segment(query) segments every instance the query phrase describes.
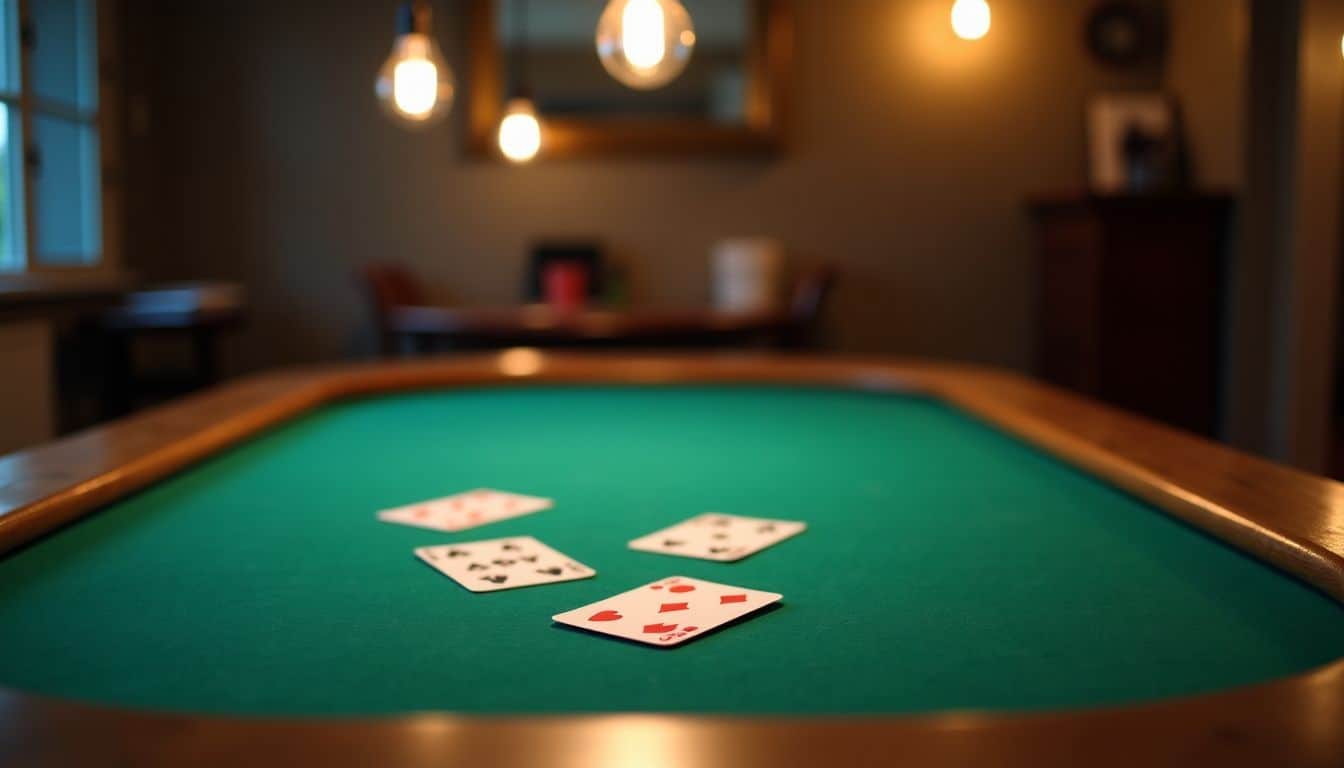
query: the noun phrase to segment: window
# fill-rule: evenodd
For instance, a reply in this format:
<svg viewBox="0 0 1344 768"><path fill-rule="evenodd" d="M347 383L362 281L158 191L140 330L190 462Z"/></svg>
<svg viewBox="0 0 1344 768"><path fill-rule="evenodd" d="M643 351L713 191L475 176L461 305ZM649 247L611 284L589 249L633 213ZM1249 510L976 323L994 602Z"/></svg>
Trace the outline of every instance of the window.
<svg viewBox="0 0 1344 768"><path fill-rule="evenodd" d="M0 270L12 272L41 272L100 265L103 261L96 0L0 0L0 174Z"/></svg>

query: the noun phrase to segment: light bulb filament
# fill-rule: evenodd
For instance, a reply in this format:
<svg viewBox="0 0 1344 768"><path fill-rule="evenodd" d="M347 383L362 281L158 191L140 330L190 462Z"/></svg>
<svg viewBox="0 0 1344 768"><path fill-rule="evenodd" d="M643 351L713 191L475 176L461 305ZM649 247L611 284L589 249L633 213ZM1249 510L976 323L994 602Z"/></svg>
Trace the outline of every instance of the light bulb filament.
<svg viewBox="0 0 1344 768"><path fill-rule="evenodd" d="M651 69L657 66L664 58L666 54L664 11L658 0L629 0L622 13L621 22L622 49L626 58L632 66L641 69Z"/></svg>

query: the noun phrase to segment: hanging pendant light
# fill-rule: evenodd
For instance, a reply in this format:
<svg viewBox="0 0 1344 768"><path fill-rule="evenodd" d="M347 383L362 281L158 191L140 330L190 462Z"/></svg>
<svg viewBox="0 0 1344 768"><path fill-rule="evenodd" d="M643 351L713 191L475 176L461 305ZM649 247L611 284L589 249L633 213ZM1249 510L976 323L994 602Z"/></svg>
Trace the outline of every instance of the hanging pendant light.
<svg viewBox="0 0 1344 768"><path fill-rule="evenodd" d="M532 101L525 98L510 99L498 130L498 142L501 153L509 160L516 163L523 163L532 160L538 153L541 147L542 140L540 123Z"/></svg>
<svg viewBox="0 0 1344 768"><path fill-rule="evenodd" d="M956 35L965 40L978 40L987 34L991 25L991 10L987 0L955 0L950 13L952 27Z"/></svg>
<svg viewBox="0 0 1344 768"><path fill-rule="evenodd" d="M455 88L453 75L431 34L431 8L426 0L404 3L397 11L397 32L391 52L379 71L375 84L375 94L385 110L401 124L411 127L429 125L445 116L451 109Z"/></svg>
<svg viewBox="0 0 1344 768"><path fill-rule="evenodd" d="M601 15L596 32L596 49L606 71L620 82L634 89L647 90L659 88L677 77L685 68L691 56L696 40L691 18L678 0L611 0Z"/></svg>
<svg viewBox="0 0 1344 768"><path fill-rule="evenodd" d="M504 116L499 125L497 138L500 151L505 158L514 163L525 163L535 158L541 148L542 138L541 126L527 83L527 13L526 0L517 0L515 18L519 55L510 57L510 64L517 66L513 87L513 96L507 103ZM508 48L512 55L513 46Z"/></svg>

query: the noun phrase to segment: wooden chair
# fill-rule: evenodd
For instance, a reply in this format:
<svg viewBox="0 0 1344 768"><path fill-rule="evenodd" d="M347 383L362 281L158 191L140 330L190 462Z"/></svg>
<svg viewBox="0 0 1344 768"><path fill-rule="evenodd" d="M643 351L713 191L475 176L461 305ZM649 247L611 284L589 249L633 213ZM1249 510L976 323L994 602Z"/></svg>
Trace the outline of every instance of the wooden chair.
<svg viewBox="0 0 1344 768"><path fill-rule="evenodd" d="M398 334L394 333L389 323L391 311L399 307L421 305L425 303L425 294L419 282L411 272L398 265L383 263L376 263L363 266L357 270L357 280L361 285L371 310L378 335L381 354L386 357L394 357L401 353Z"/></svg>

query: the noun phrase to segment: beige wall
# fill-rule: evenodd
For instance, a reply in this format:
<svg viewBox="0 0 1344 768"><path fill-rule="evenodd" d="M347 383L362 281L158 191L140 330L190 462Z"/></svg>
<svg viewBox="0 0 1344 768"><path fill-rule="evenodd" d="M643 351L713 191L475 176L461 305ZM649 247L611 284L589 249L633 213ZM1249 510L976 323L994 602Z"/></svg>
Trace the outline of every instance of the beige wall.
<svg viewBox="0 0 1344 768"><path fill-rule="evenodd" d="M979 43L956 41L947 22L950 0L796 0L798 33L791 148L771 162L743 159L542 163L520 169L462 158L457 132L462 115L426 134L407 133L385 120L372 99L371 80L390 43L393 2L180 3L131 0L131 154L129 260L151 278L210 277L245 280L254 297L254 317L235 354L244 367L332 357L361 349L366 318L350 279L351 268L368 260L397 259L415 267L442 298L474 303L515 301L525 247L538 235L595 236L634 262L637 298L649 305L705 302L709 244L727 236L765 234L782 238L803 263L832 259L843 271L832 324L842 348L1029 366L1033 339L1034 249L1022 202L1031 193L1079 186L1085 178L1081 109L1088 94L1104 88L1159 85L1160 72L1115 74L1090 63L1079 38L1087 0L993 0L993 31ZM453 3L439 2L437 31L450 55L461 50Z"/></svg>
<svg viewBox="0 0 1344 768"><path fill-rule="evenodd" d="M1228 190L1239 189L1244 179L1243 114L1245 109L1246 57L1249 29L1249 10L1245 0L1170 0L1168 4L1169 30L1169 53L1163 86L1176 95L1181 105L1187 139L1190 145L1193 175L1197 185Z"/></svg>
<svg viewBox="0 0 1344 768"><path fill-rule="evenodd" d="M1324 469L1327 454L1339 328L1336 315L1341 245L1340 213L1344 200L1341 196L1344 168L1341 138L1344 133L1344 62L1341 58L1341 37L1344 33L1344 3L1339 0L1305 0L1300 41L1297 143L1295 191L1297 199L1290 279L1288 334L1285 343L1289 362L1285 434L1281 459L1318 472Z"/></svg>

